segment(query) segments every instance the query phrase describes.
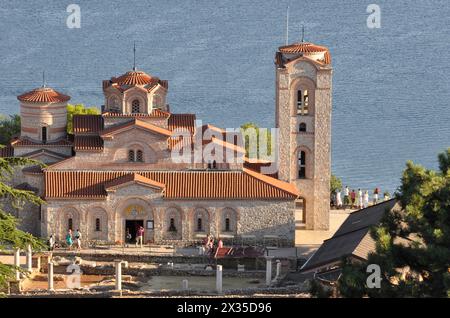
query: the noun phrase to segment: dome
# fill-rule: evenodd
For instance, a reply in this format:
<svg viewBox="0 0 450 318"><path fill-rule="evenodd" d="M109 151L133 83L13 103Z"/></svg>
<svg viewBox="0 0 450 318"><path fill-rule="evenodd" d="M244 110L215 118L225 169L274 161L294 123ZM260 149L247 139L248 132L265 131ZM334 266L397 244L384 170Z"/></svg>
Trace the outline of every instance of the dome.
<svg viewBox="0 0 450 318"><path fill-rule="evenodd" d="M319 61L323 62L326 64L331 64L331 56L327 47L316 45L312 43L306 42L299 42L292 44L288 45L279 47L279 52L286 54L291 54L295 55L299 54L305 56L307 56Z"/></svg>
<svg viewBox="0 0 450 318"><path fill-rule="evenodd" d="M25 102L44 103L58 103L65 102L70 100L70 96L65 95L58 92L48 87L42 87L33 90L29 92L23 94L17 97L19 101Z"/></svg>
<svg viewBox="0 0 450 318"><path fill-rule="evenodd" d="M123 85L133 86L136 85L146 85L152 83L155 79L149 75L142 71L138 71L134 70L126 73L117 78L112 78L112 82L122 86Z"/></svg>

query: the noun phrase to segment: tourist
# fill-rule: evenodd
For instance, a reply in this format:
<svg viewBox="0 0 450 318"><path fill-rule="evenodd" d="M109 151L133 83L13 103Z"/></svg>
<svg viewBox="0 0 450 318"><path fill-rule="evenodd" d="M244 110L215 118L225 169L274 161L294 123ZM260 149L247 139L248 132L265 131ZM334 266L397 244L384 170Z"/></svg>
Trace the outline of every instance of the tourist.
<svg viewBox="0 0 450 318"><path fill-rule="evenodd" d="M218 248L223 248L223 241L219 238L218 244Z"/></svg>
<svg viewBox="0 0 450 318"><path fill-rule="evenodd" d="M72 231L70 228L66 236L66 242L67 244L69 249L72 249L73 242Z"/></svg>
<svg viewBox="0 0 450 318"><path fill-rule="evenodd" d="M363 198L364 204L364 208L367 208L369 205L369 193L367 189L366 191L365 189Z"/></svg>
<svg viewBox="0 0 450 318"><path fill-rule="evenodd" d="M126 234L125 247L128 247L131 242L132 236L129 230L129 228L126 229Z"/></svg>
<svg viewBox="0 0 450 318"><path fill-rule="evenodd" d="M81 233L78 228L75 232L75 237L77 246L76 246L78 250L81 250Z"/></svg>
<svg viewBox="0 0 450 318"><path fill-rule="evenodd" d="M373 199L373 204L377 204L379 199L379 189L380 188L376 187L373 194L374 194Z"/></svg>
<svg viewBox="0 0 450 318"><path fill-rule="evenodd" d="M353 188L350 194L351 202L351 207L354 208L355 206L356 197L356 193L354 189Z"/></svg>
<svg viewBox="0 0 450 318"><path fill-rule="evenodd" d="M55 246L55 240L53 235L50 235L48 243L49 247L49 251L53 251Z"/></svg>
<svg viewBox="0 0 450 318"><path fill-rule="evenodd" d="M350 192L348 186L346 186L344 192L344 203L345 207L349 206L350 204L350 200L349 196Z"/></svg>
<svg viewBox="0 0 450 318"><path fill-rule="evenodd" d="M342 204L341 191L339 188L336 192L336 205L338 209L342 208Z"/></svg>
<svg viewBox="0 0 450 318"><path fill-rule="evenodd" d="M140 226L137 231L136 242L136 248L139 244L141 248L143 248L143 244L144 228L141 226Z"/></svg>
<svg viewBox="0 0 450 318"><path fill-rule="evenodd" d="M363 208L363 194L361 189L358 189L357 196L357 200L358 208L361 209Z"/></svg>

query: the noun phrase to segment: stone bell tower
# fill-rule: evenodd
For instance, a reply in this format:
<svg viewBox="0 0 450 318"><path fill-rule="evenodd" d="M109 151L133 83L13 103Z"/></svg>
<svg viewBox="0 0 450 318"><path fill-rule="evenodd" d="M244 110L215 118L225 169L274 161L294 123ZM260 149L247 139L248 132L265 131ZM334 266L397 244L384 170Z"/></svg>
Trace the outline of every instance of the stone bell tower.
<svg viewBox="0 0 450 318"><path fill-rule="evenodd" d="M280 179L295 184L299 190L301 198L300 202L303 207L303 222L306 229L315 230L327 230L329 226L331 159L331 122L332 100L332 75L331 58L328 48L303 41L280 47L275 57L276 73L276 126L279 130L278 162Z"/></svg>

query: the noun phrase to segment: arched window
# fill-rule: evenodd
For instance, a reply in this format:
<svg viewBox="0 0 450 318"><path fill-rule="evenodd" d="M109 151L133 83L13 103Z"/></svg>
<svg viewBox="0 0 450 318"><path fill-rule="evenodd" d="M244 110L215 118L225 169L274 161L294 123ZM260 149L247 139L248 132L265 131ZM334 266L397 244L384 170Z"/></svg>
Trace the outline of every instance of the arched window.
<svg viewBox="0 0 450 318"><path fill-rule="evenodd" d="M299 128L299 132L306 132L307 130L307 128L306 123L300 123Z"/></svg>
<svg viewBox="0 0 450 318"><path fill-rule="evenodd" d="M308 115L309 111L309 99L308 90L298 90L297 93L297 114L300 115Z"/></svg>
<svg viewBox="0 0 450 318"><path fill-rule="evenodd" d="M174 218L170 218L170 222L169 229L167 229L171 232L175 232L176 231L175 220Z"/></svg>
<svg viewBox="0 0 450 318"><path fill-rule="evenodd" d="M44 125L41 129L41 133L42 143L44 143L44 145L47 141L47 127L45 126Z"/></svg>
<svg viewBox="0 0 450 318"><path fill-rule="evenodd" d="M97 232L101 231L101 227L100 218L96 218L95 221L95 231L97 231Z"/></svg>
<svg viewBox="0 0 450 318"><path fill-rule="evenodd" d="M197 220L197 232L202 232L203 230L202 218L199 217Z"/></svg>
<svg viewBox="0 0 450 318"><path fill-rule="evenodd" d="M69 230L73 230L73 220L74 219L70 218L68 220L68 228Z"/></svg>
<svg viewBox="0 0 450 318"><path fill-rule="evenodd" d="M128 159L130 162L134 162L135 160L135 154L134 150L129 150L128 155Z"/></svg>
<svg viewBox="0 0 450 318"><path fill-rule="evenodd" d="M136 99L132 101L132 112L133 114L138 113L140 113L140 103L138 99Z"/></svg>
<svg viewBox="0 0 450 318"><path fill-rule="evenodd" d="M301 179L305 179L306 177L306 155L305 151L301 151L299 152L298 161L298 178Z"/></svg>
<svg viewBox="0 0 450 318"><path fill-rule="evenodd" d="M139 162L143 162L143 152L141 150L137 150L136 155L136 161Z"/></svg>
<svg viewBox="0 0 450 318"><path fill-rule="evenodd" d="M230 218L226 218L225 221L225 232L230 232L231 230L230 222Z"/></svg>

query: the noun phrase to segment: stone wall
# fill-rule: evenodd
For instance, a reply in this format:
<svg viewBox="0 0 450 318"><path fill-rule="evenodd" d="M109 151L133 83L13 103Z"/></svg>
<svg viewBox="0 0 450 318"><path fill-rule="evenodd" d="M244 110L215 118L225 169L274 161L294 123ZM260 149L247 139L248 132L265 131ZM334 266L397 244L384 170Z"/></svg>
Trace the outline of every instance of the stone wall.
<svg viewBox="0 0 450 318"><path fill-rule="evenodd" d="M158 189L153 190L137 184L133 184L111 193L106 200L50 200L47 205L43 206L43 221L42 235L47 236L55 233L58 239L62 239L67 231L67 218L73 218L73 226L81 229L82 233L86 233L88 239L95 239L92 235L92 214L103 210L104 220L108 221L102 224L102 230L110 242L123 242L125 235L125 220L144 220L144 226L148 220L154 221L154 230L146 229L145 242L163 243L167 242L178 245L187 245L200 240L198 234L203 235L210 233L216 237L226 234L238 236L243 235L255 235L258 240L262 241L264 235L278 235L286 245L293 245L295 233L294 201L263 201L253 200L249 201L237 200L222 201L216 200L165 200ZM206 212L202 223L206 226L197 233L196 228L198 211ZM174 218L176 232L169 233L170 218ZM230 231L226 231L226 216L230 219ZM135 214L130 213L132 207L137 207Z"/></svg>

